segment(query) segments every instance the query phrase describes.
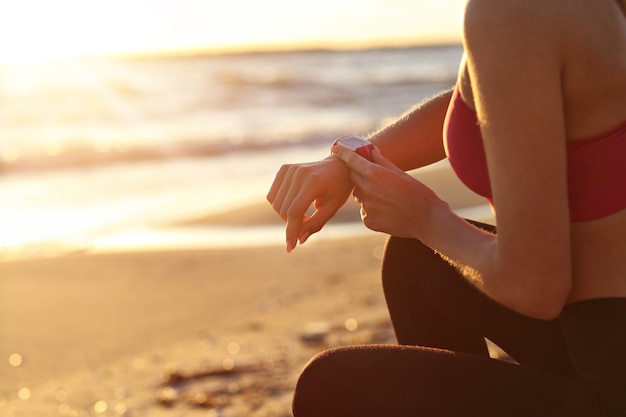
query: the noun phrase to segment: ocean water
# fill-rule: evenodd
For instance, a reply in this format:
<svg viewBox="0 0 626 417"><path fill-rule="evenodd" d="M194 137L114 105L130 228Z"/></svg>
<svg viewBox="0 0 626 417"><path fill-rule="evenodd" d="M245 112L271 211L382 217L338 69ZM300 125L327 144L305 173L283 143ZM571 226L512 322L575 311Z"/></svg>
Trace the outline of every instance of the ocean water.
<svg viewBox="0 0 626 417"><path fill-rule="evenodd" d="M318 159L328 154L328 147L334 138L349 133L364 134L387 122L417 103L454 84L462 52L460 45L347 51L319 51L122 59L86 58L70 62L0 67L0 259L53 255L100 246L132 246L146 243L146 237L157 243L165 234L163 225L211 213L217 213L262 201L280 164ZM252 227L246 231L218 228L187 233L185 239L204 241L209 234L216 243L255 241Z"/></svg>

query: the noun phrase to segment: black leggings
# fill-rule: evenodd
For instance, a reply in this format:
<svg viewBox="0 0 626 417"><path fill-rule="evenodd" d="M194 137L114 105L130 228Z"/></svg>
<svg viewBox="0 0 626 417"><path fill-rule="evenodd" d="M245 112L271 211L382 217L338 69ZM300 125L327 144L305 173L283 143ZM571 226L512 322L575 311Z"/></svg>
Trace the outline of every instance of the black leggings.
<svg viewBox="0 0 626 417"><path fill-rule="evenodd" d="M559 319L551 321L536 320L519 314L490 300L465 281L455 269L419 241L391 237L387 244L383 266L383 287L394 329L400 345L374 345L335 348L322 353L311 360L300 376L294 398L293 409L295 417L401 417L466 416L581 417L626 416L626 299L591 300L567 306ZM484 338L490 339L514 358L517 364L490 358Z"/></svg>

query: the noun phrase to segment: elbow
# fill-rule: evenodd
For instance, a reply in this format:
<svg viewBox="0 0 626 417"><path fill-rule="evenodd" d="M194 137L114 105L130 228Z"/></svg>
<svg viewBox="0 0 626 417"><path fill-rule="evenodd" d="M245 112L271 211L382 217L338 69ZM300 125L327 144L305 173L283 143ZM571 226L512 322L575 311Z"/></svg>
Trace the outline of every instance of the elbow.
<svg viewBox="0 0 626 417"><path fill-rule="evenodd" d="M539 305L533 306L527 309L523 314L531 318L539 320L549 321L557 319L560 315L562 310L565 303L554 302L552 303L546 303Z"/></svg>
<svg viewBox="0 0 626 417"><path fill-rule="evenodd" d="M550 280L547 285L542 285L530 286L517 293L516 300L512 303L516 306L515 310L524 315L535 319L548 321L553 320L559 317L563 308L565 305L571 291L571 279L565 278L558 280Z"/></svg>

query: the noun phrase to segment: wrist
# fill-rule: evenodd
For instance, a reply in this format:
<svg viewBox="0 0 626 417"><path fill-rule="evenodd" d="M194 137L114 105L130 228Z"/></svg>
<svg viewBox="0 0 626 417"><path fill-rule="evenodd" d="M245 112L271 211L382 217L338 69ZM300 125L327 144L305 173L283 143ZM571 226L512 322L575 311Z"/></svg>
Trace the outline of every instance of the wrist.
<svg viewBox="0 0 626 417"><path fill-rule="evenodd" d="M350 184L353 189L354 187L354 183L351 178L350 173L350 169L340 158L335 155L331 153L331 154L321 160L327 164L327 171L333 173L333 181L337 181L337 183L346 183Z"/></svg>
<svg viewBox="0 0 626 417"><path fill-rule="evenodd" d="M456 217L449 204L433 193L431 197L425 200L424 206L412 234L414 238L421 241L425 244L432 247L437 245L437 241L440 236L441 227L442 223L448 223L450 216Z"/></svg>

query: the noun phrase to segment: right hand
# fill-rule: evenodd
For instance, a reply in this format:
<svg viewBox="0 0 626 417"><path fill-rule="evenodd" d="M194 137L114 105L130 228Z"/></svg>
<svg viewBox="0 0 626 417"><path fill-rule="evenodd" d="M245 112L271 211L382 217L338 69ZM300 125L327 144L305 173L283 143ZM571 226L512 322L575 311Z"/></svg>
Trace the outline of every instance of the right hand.
<svg viewBox="0 0 626 417"><path fill-rule="evenodd" d="M309 236L319 231L335 214L347 200L354 186L350 178L349 168L337 157L331 156L320 161L309 163L283 165L278 172L267 196L275 211L287 222L286 231L286 238L287 252L291 252L295 247L298 241L302 244L307 240ZM313 203L315 210L309 218L306 213Z"/></svg>

